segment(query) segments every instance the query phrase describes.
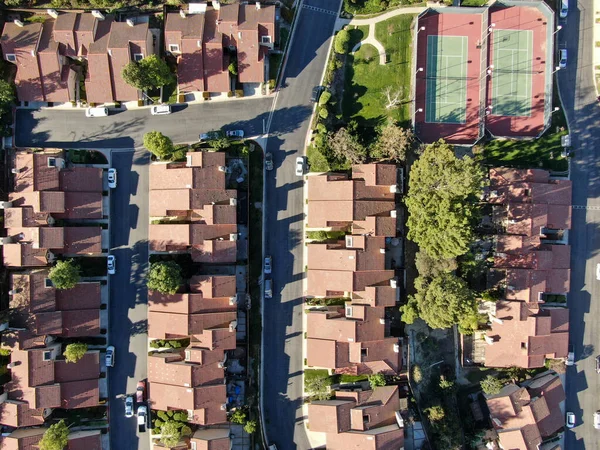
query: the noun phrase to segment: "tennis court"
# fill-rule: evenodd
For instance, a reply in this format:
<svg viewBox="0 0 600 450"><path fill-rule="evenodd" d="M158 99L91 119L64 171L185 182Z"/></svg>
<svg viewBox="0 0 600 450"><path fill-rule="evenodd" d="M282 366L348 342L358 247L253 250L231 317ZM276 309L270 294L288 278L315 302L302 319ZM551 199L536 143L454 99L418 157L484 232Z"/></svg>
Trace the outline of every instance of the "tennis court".
<svg viewBox="0 0 600 450"><path fill-rule="evenodd" d="M425 119L429 123L466 123L467 76L467 70L468 40L467 36L453 36L429 35L427 42L426 91Z"/></svg>
<svg viewBox="0 0 600 450"><path fill-rule="evenodd" d="M492 114L504 116L531 116L532 94L533 30L494 30L492 36L493 67L492 76Z"/></svg>

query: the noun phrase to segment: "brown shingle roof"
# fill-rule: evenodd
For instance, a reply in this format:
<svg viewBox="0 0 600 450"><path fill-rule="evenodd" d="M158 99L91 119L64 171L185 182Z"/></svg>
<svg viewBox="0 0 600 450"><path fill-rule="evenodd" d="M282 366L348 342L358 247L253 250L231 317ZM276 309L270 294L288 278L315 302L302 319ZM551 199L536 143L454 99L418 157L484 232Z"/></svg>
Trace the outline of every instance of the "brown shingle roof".
<svg viewBox="0 0 600 450"><path fill-rule="evenodd" d="M230 450L231 445L230 432L228 428L218 428L214 429L200 429L194 432L193 436L191 437L191 441L196 443L197 450Z"/></svg>
<svg viewBox="0 0 600 450"><path fill-rule="evenodd" d="M60 383L61 399L61 407L70 409L77 408L87 408L99 405L99 379L94 380L89 380Z"/></svg>
<svg viewBox="0 0 600 450"><path fill-rule="evenodd" d="M77 167L69 169L62 169L59 174L60 182L60 190L66 192L91 192L102 193L103 189L102 179L103 175L103 171L101 168L83 167Z"/></svg>
<svg viewBox="0 0 600 450"><path fill-rule="evenodd" d="M161 383L175 386L192 387L223 383L225 374L223 367L219 367L219 363L224 360L224 354L222 350L215 350L211 351L204 351L202 364L186 363L181 355L158 353L148 358L148 380L152 383Z"/></svg>
<svg viewBox="0 0 600 450"><path fill-rule="evenodd" d="M64 228L65 234L64 253L69 254L93 254L102 252L101 237L102 227L91 226L89 227L70 227Z"/></svg>

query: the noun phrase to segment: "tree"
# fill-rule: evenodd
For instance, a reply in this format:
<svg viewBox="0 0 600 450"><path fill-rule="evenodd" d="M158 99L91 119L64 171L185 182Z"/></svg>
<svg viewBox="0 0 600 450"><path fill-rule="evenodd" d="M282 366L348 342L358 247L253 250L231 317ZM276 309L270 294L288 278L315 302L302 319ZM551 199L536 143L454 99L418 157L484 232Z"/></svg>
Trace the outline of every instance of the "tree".
<svg viewBox="0 0 600 450"><path fill-rule="evenodd" d="M495 395L499 393L503 387L503 382L497 378L491 375L489 375L479 383L484 393L490 395Z"/></svg>
<svg viewBox="0 0 600 450"><path fill-rule="evenodd" d="M60 420L59 422L50 426L45 432L38 445L39 445L40 450L62 450L66 448L68 444L68 440L69 430L64 420Z"/></svg>
<svg viewBox="0 0 600 450"><path fill-rule="evenodd" d="M409 296L408 302L404 305L399 308L402 314L401 319L404 323L409 324L413 324L419 317L418 305L414 297Z"/></svg>
<svg viewBox="0 0 600 450"><path fill-rule="evenodd" d="M418 291L412 299L416 301L420 319L424 319L431 328L448 328L461 322L464 317L476 313L476 303L474 294L468 287L465 281L454 274L448 273L444 273L432 279L430 283L424 283L420 287L416 285Z"/></svg>
<svg viewBox="0 0 600 450"><path fill-rule="evenodd" d="M75 363L81 359L86 353L88 348L87 344L83 343L73 343L67 345L63 354L63 355L68 363Z"/></svg>
<svg viewBox="0 0 600 450"><path fill-rule="evenodd" d="M160 440L165 446L169 447L173 447L177 445L181 439L182 434L181 432L182 424L174 421L167 421L162 425L161 430L161 436Z"/></svg>
<svg viewBox="0 0 600 450"><path fill-rule="evenodd" d="M386 103L385 108L390 109L394 108L398 106L403 102L407 100L404 97L404 89L402 88L395 90L392 89L394 88L389 84L383 92Z"/></svg>
<svg viewBox="0 0 600 450"><path fill-rule="evenodd" d="M368 375L368 380L370 384L371 389L376 389L374 388L384 386L386 385L386 381L385 377L383 373L375 373L377 374L372 374Z"/></svg>
<svg viewBox="0 0 600 450"><path fill-rule="evenodd" d="M329 390L330 382L329 378L326 374L322 376L317 376L305 377L305 391L317 400L326 400L330 398L330 394Z"/></svg>
<svg viewBox="0 0 600 450"><path fill-rule="evenodd" d="M228 67L228 70L231 75L236 76L238 75L238 67L237 60L235 60L231 62Z"/></svg>
<svg viewBox="0 0 600 450"><path fill-rule="evenodd" d="M148 289L158 291L167 294L175 294L181 285L183 281L181 273L181 267L174 261L160 261L151 264L148 276Z"/></svg>
<svg viewBox="0 0 600 450"><path fill-rule="evenodd" d="M418 251L415 256L415 265L420 277L431 278L438 276L443 273L455 271L459 266L454 258L443 259L433 258L425 251Z"/></svg>
<svg viewBox="0 0 600 450"><path fill-rule="evenodd" d="M231 423L240 424L244 424L246 421L247 416L245 412L241 409L237 409L230 415L229 420Z"/></svg>
<svg viewBox="0 0 600 450"><path fill-rule="evenodd" d="M324 120L326 120L329 116L329 112L326 106L320 106L318 109L318 113L320 118Z"/></svg>
<svg viewBox="0 0 600 450"><path fill-rule="evenodd" d="M435 405L428 408L424 409L425 414L426 414L431 422L435 422L443 420L446 416L444 408L440 405Z"/></svg>
<svg viewBox="0 0 600 450"><path fill-rule="evenodd" d="M252 434L256 431L257 425L256 421L252 420L250 420L244 425L244 429L248 434Z"/></svg>
<svg viewBox="0 0 600 450"><path fill-rule="evenodd" d="M454 391L455 384L453 381L447 380L443 377L440 381L439 386L442 390L451 393Z"/></svg>
<svg viewBox="0 0 600 450"><path fill-rule="evenodd" d="M419 384L423 379L423 377L421 369L419 365L413 363L412 368L412 378L415 383Z"/></svg>
<svg viewBox="0 0 600 450"><path fill-rule="evenodd" d="M339 31L335 37L334 42L334 49L336 53L343 54L347 53L349 51L350 37L350 33L344 29Z"/></svg>
<svg viewBox="0 0 600 450"><path fill-rule="evenodd" d="M405 161L407 152L411 148L414 143L414 134L410 128L403 128L396 125L392 122L390 122L382 129L374 149L373 156L380 158L389 158L398 161Z"/></svg>
<svg viewBox="0 0 600 450"><path fill-rule="evenodd" d="M355 136L348 132L346 128L341 128L334 134L329 135L328 142L330 149L335 157L350 164L356 164L364 162L366 158L366 149L360 144Z"/></svg>
<svg viewBox="0 0 600 450"><path fill-rule="evenodd" d="M150 151L154 155L161 159L168 159L171 157L175 150L174 146L171 139L158 131L152 131L144 134L143 139L143 143L144 147Z"/></svg>
<svg viewBox="0 0 600 450"><path fill-rule="evenodd" d="M79 282L80 278L79 266L72 260L57 261L55 265L49 272L49 278L56 289L71 289Z"/></svg>
<svg viewBox="0 0 600 450"><path fill-rule="evenodd" d="M408 194L405 200L409 213L407 224L409 229L408 238L416 243L433 258L443 259L454 258L467 252L473 237L473 225L478 208L477 203L481 194L484 183L483 171L475 161L468 156L458 160L453 152L453 148L442 141L427 146L424 152L411 168Z"/></svg>
<svg viewBox="0 0 600 450"><path fill-rule="evenodd" d="M0 80L0 114L4 114L10 111L11 107L15 100L14 88L12 84L4 80Z"/></svg>
<svg viewBox="0 0 600 450"><path fill-rule="evenodd" d="M216 150L223 150L228 148L231 146L231 142L223 131L216 131L209 133L210 139L207 140L207 144L212 148Z"/></svg>
<svg viewBox="0 0 600 450"><path fill-rule="evenodd" d="M173 79L173 75L171 72L167 63L156 55L151 55L141 60L129 62L123 69L121 73L123 80L130 85L141 90L155 89L170 83Z"/></svg>

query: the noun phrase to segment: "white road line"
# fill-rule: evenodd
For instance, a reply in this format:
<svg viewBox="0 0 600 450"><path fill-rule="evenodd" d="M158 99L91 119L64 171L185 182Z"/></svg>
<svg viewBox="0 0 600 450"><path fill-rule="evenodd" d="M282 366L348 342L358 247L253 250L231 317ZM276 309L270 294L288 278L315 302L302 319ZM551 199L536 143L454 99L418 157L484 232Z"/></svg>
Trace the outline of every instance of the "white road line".
<svg viewBox="0 0 600 450"><path fill-rule="evenodd" d="M319 12L332 15L335 16L337 16L337 12L321 8L310 5L303 4L303 8L311 10L317 12Z"/></svg>

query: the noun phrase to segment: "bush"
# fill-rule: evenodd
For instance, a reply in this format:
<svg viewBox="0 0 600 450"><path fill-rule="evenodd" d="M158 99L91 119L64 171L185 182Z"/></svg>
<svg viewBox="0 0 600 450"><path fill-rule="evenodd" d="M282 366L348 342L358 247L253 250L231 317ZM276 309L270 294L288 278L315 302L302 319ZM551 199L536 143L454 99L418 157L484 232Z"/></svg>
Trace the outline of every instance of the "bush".
<svg viewBox="0 0 600 450"><path fill-rule="evenodd" d="M165 411L159 410L157 413L158 417L164 422L167 422L170 418Z"/></svg>
<svg viewBox="0 0 600 450"><path fill-rule="evenodd" d="M11 355L11 351L12 350L3 348L1 349L0 350L0 356L9 356Z"/></svg>
<svg viewBox="0 0 600 450"><path fill-rule="evenodd" d="M324 90L326 91L323 91L319 99L319 106L323 106L327 105L330 100L332 96L331 92L327 91L329 90Z"/></svg>
<svg viewBox="0 0 600 450"><path fill-rule="evenodd" d="M148 289L167 294L173 294L177 292L183 281L181 273L181 267L174 261L163 261L159 262L151 263L147 281Z"/></svg>
<svg viewBox="0 0 600 450"><path fill-rule="evenodd" d="M329 172L331 169L326 157L314 146L309 146L307 152L311 172Z"/></svg>
<svg viewBox="0 0 600 450"><path fill-rule="evenodd" d="M422 372L419 365L414 364L412 370L412 378L415 383L419 384L422 380L423 379Z"/></svg>
<svg viewBox="0 0 600 450"><path fill-rule="evenodd" d="M241 89L239 89L235 91L236 96L237 98L241 98L244 97L244 91Z"/></svg>
<svg viewBox="0 0 600 450"><path fill-rule="evenodd" d="M256 421L252 420L250 420L245 424L244 429L248 434L253 434L256 430L257 426Z"/></svg>
<svg viewBox="0 0 600 450"><path fill-rule="evenodd" d="M349 32L346 30L340 30L335 37L334 44L334 49L336 53L342 54L346 54L349 50L350 36Z"/></svg>
<svg viewBox="0 0 600 450"><path fill-rule="evenodd" d="M83 343L73 343L67 345L63 354L68 364L69 363L75 363L81 359L86 353L88 348L87 344Z"/></svg>
<svg viewBox="0 0 600 450"><path fill-rule="evenodd" d="M328 118L329 114L329 112L326 106L321 106L319 109L319 117L324 120L325 120Z"/></svg>
<svg viewBox="0 0 600 450"><path fill-rule="evenodd" d="M230 415L229 420L231 423L240 424L244 424L246 421L247 416L245 412L241 409L237 409Z"/></svg>
<svg viewBox="0 0 600 450"><path fill-rule="evenodd" d="M156 419L154 422L155 428L160 428L165 423L159 419ZM159 411L159 413L161 412L163 411Z"/></svg>
<svg viewBox="0 0 600 450"><path fill-rule="evenodd" d="M177 421L183 422L187 422L188 420L188 416L187 412L179 411L181 412L177 412L173 415L173 419Z"/></svg>
<svg viewBox="0 0 600 450"><path fill-rule="evenodd" d="M494 395L499 393L503 387L503 382L494 376L488 375L485 379L480 382L481 387L484 393L490 395Z"/></svg>
<svg viewBox="0 0 600 450"><path fill-rule="evenodd" d="M80 281L80 267L72 260L57 261L55 266L50 269L49 278L56 289L71 289Z"/></svg>

